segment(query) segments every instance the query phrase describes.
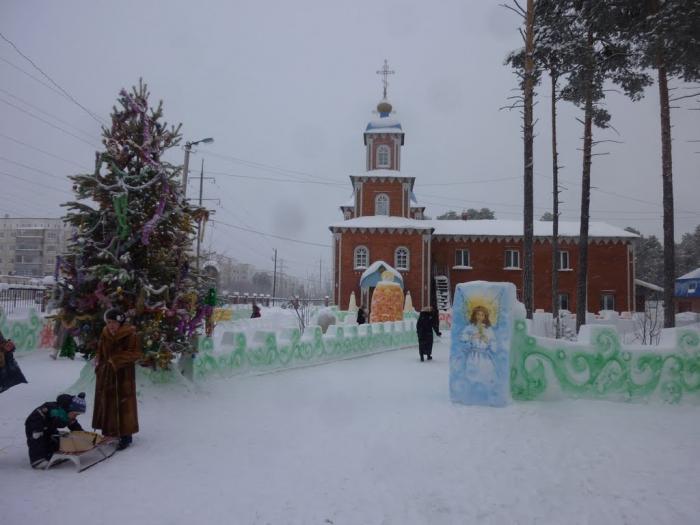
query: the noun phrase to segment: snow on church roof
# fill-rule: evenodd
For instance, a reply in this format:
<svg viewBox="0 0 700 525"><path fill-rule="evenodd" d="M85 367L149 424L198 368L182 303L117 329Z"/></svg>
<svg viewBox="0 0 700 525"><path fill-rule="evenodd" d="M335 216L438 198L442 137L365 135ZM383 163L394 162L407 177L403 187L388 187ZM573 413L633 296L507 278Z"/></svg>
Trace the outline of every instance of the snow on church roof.
<svg viewBox="0 0 700 525"><path fill-rule="evenodd" d="M410 229L433 230L433 235L453 236L498 237L523 237L523 226L522 221L516 220L419 220L401 217L376 215L359 217L332 224L328 228L358 228ZM596 238L620 238L633 239L639 236L626 230L601 222L589 222L589 237ZM579 222L559 221L559 236L564 237L579 237ZM552 221L534 221L534 237L552 237Z"/></svg>
<svg viewBox="0 0 700 525"><path fill-rule="evenodd" d="M368 122L365 133L397 133L404 134L400 122L392 118L384 117L379 119Z"/></svg>
<svg viewBox="0 0 700 525"><path fill-rule="evenodd" d="M397 229L409 229L432 230L432 225L427 221L416 220L403 217L376 215L371 216L363 216L331 224L328 228L374 228Z"/></svg>
<svg viewBox="0 0 700 525"><path fill-rule="evenodd" d="M495 219L493 220L438 220L422 221L431 223L435 230L433 235L489 236L500 236L517 237L523 235L523 223L519 220L505 220ZM637 235L620 228L601 222L589 222L589 237L615 238L637 238ZM559 236L566 237L579 237L580 222L569 221L559 221ZM534 221L534 237L552 237L552 221Z"/></svg>
<svg viewBox="0 0 700 525"><path fill-rule="evenodd" d="M354 177L375 177L394 178L398 178L415 180L415 176L403 175L399 170L381 169L374 169L372 170L366 170L363 174L359 175L350 175L351 179Z"/></svg>

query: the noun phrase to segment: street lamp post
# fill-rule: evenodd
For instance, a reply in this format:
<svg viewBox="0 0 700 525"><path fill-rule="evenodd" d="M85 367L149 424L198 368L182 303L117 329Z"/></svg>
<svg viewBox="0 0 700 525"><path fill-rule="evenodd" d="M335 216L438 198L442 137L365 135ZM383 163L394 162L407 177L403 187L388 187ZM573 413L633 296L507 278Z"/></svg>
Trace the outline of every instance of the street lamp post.
<svg viewBox="0 0 700 525"><path fill-rule="evenodd" d="M207 138L201 139L197 141L190 141L186 142L184 147L185 153L183 171L183 195L186 196L187 190L188 175L190 154L192 147L200 143L209 144L214 142L214 138L208 137Z"/></svg>

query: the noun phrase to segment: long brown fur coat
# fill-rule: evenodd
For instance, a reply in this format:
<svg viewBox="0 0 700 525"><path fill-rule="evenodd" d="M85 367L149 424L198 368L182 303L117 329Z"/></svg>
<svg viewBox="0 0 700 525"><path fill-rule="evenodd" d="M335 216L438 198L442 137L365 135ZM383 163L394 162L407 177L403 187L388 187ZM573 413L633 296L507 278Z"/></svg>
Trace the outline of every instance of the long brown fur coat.
<svg viewBox="0 0 700 525"><path fill-rule="evenodd" d="M103 435L119 437L133 434L139 431L138 422L135 375L135 363L143 357L140 339L132 325L124 324L113 336L105 326L101 334L96 355L96 386L92 427L102 430Z"/></svg>

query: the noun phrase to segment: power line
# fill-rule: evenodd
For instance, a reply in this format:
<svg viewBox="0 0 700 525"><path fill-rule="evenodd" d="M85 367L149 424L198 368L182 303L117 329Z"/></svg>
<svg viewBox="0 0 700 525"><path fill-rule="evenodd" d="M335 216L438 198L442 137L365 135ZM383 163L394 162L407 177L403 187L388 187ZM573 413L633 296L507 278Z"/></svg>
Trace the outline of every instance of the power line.
<svg viewBox="0 0 700 525"><path fill-rule="evenodd" d="M24 142L4 134L5 133L0 132L0 136L6 139L26 147L42 153L46 155L76 166L89 172L89 168L81 165L69 159L64 158Z"/></svg>
<svg viewBox="0 0 700 525"><path fill-rule="evenodd" d="M26 71L12 62L8 60L3 57L0 57L0 61L3 62L27 76L48 89L63 97L62 93L54 88L50 85L44 82Z"/></svg>
<svg viewBox="0 0 700 525"><path fill-rule="evenodd" d="M228 160L229 160L253 167L274 171L307 177L326 181L337 182L327 177L323 177L306 172L266 164L217 153L207 150L206 155L210 155Z"/></svg>
<svg viewBox="0 0 700 525"><path fill-rule="evenodd" d="M12 103L0 98L0 102L2 102L50 126L83 142L93 148L100 147L89 142L81 137L72 133L71 132L44 119Z"/></svg>
<svg viewBox="0 0 700 525"><path fill-rule="evenodd" d="M297 243L302 244L321 247L327 248L332 247L329 245L300 240L277 235L258 231L233 225L222 221L216 220L212 220L212 222L243 231L254 233L265 236Z"/></svg>
<svg viewBox="0 0 700 525"><path fill-rule="evenodd" d="M248 176L218 171L206 170L209 174L239 178L266 181L306 184L313 184L331 186L339 186L346 187L347 184L307 180L291 179L283 179L267 177L253 176Z"/></svg>
<svg viewBox="0 0 700 525"><path fill-rule="evenodd" d="M471 180L467 180L459 182L441 183L427 183L429 184L418 183L417 185L421 187L426 186L450 186L468 184L477 184L506 181L517 180L523 178L519 176L515 176L513 177L506 177L493 179Z"/></svg>
<svg viewBox="0 0 700 525"><path fill-rule="evenodd" d="M0 31L0 37L13 47L16 52L26 60L50 82L63 93L64 96L66 97L83 110L92 118L101 125L107 126L105 122L104 122L96 116L88 109L79 102L67 91L55 81L46 73L30 58L26 55L10 40Z"/></svg>
<svg viewBox="0 0 700 525"><path fill-rule="evenodd" d="M15 179L23 181L30 184L44 188L48 188L68 194L73 195L70 191L68 191L64 188L60 188L43 183L36 182L31 180L20 177L19 176L2 171L0 171L0 175L4 175ZM3 192L7 190L4 188Z"/></svg>
<svg viewBox="0 0 700 525"><path fill-rule="evenodd" d="M19 97L4 89L0 88L0 92L1 92L8 96L45 115L72 128L85 136L89 139L94 138L94 133L90 133L80 129L69 122L45 110L44 110L37 106L20 97Z"/></svg>
<svg viewBox="0 0 700 525"><path fill-rule="evenodd" d="M21 163L7 158L3 156L0 156L0 159L15 165L34 171L38 173L53 177L54 178L66 179L68 177L64 175L58 175Z"/></svg>

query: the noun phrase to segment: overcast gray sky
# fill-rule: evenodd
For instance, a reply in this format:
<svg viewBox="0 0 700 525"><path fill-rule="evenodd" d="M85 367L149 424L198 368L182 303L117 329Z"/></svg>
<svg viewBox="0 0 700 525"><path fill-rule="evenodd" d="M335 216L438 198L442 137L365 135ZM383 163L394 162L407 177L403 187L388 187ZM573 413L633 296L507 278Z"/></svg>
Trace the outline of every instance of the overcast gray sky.
<svg viewBox="0 0 700 525"><path fill-rule="evenodd" d="M190 165L197 173L203 157L206 172L216 180L204 182L205 197L221 198L221 205L209 201L217 220L239 227L329 246L328 224L342 219L337 207L351 196L348 175L364 171L363 132L381 95L380 69L385 57L396 74L389 78L389 98L406 134L401 172L417 177L415 192L430 216L471 207L495 209L497 218L514 219L522 217L522 145L519 112L500 111L518 81L502 61L508 52L520 45L516 17L493 1L446 0L441 2L385 0L209 1L44 1L4 0L0 5L0 31L84 106L106 119L120 88L134 85L141 76L149 84L153 103L162 98L168 122L181 123L185 141L214 136L216 143L199 148ZM49 83L4 41L0 41L0 213L15 216L59 216L71 188L64 175L92 167L100 126L79 107L23 72ZM645 234L661 235L661 186L657 86L650 87L644 100L635 104L612 92L607 102L620 137L608 130L596 136L624 141L602 146L593 166L592 219L637 228ZM271 269L272 248L277 248L288 272L299 276L318 275L318 260L328 266L330 248L290 242L215 224L212 245L240 260ZM700 223L700 208L697 204L699 145L687 141L700 138L699 114L689 101L673 114L677 238ZM562 103L559 120L565 221L578 218L581 157L579 111ZM539 88L535 173L536 218L552 207L548 83ZM175 150L169 160L180 163L183 151ZM199 188L191 181L189 195Z"/></svg>

